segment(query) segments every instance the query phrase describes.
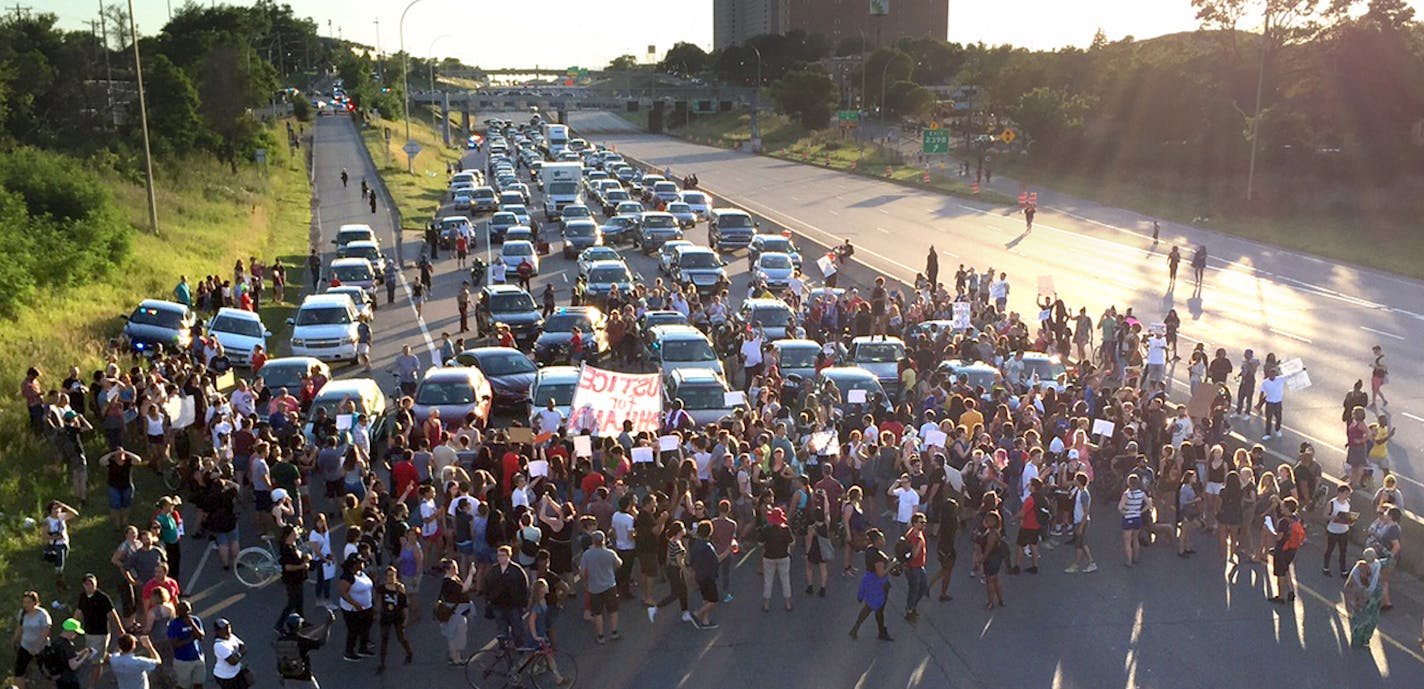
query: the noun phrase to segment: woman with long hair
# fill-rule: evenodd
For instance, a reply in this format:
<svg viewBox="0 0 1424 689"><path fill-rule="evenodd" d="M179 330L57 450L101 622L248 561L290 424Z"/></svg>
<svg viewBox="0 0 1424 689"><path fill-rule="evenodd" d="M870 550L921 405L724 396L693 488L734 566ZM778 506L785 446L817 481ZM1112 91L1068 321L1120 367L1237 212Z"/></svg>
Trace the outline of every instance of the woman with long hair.
<svg viewBox="0 0 1424 689"><path fill-rule="evenodd" d="M1223 488L1218 497L1219 508L1217 512L1219 557L1224 561L1229 560L1231 553L1242 551L1241 528L1244 518L1244 492L1239 472L1231 471L1226 474Z"/></svg>

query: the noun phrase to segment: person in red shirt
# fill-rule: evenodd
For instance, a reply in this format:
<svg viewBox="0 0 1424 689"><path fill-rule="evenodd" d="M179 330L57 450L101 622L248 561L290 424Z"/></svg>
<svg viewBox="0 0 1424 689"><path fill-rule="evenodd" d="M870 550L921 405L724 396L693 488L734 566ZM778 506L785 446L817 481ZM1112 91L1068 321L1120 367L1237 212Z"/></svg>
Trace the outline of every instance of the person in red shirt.
<svg viewBox="0 0 1424 689"><path fill-rule="evenodd" d="M912 517L909 528L902 539L902 543L897 549L897 555L903 556L904 573L907 585L906 619L912 621L918 618L917 604L928 594L928 586L925 568L927 560L927 544L924 531L927 521L926 514L917 511Z"/></svg>
<svg viewBox="0 0 1424 689"><path fill-rule="evenodd" d="M591 462L587 460L580 460L578 466L579 470L585 473L580 482L580 490L586 501L591 501L597 493L598 489L606 485L606 477L601 473L593 470Z"/></svg>
<svg viewBox="0 0 1424 689"><path fill-rule="evenodd" d="M514 475L520 471L522 467L521 457L515 450L516 446L511 444L501 459L501 477L500 486L503 497L507 498L511 496L514 483Z"/></svg>
<svg viewBox="0 0 1424 689"><path fill-rule="evenodd" d="M438 409L432 409L429 415L422 425L421 430L428 444L428 447L434 448L440 445L443 441L444 429L443 423L440 417Z"/></svg>
<svg viewBox="0 0 1424 689"><path fill-rule="evenodd" d="M178 582L169 576L169 568L166 562L161 562L155 567L154 577L144 584L142 590L142 600L146 609L150 607L154 602L153 594L154 590L161 587L168 593L168 602L177 601L180 591Z"/></svg>
<svg viewBox="0 0 1424 689"><path fill-rule="evenodd" d="M254 345L251 357L250 367L253 374L258 375L268 359L267 355L262 345Z"/></svg>
<svg viewBox="0 0 1424 689"><path fill-rule="evenodd" d="M1041 480L1033 477L1030 481L1030 494L1024 501L1021 511L1021 526L1017 537L1012 559L1013 565L1007 570L1011 574L1019 574L1019 564L1024 556L1023 550L1026 545L1030 554L1030 565L1027 569L1027 573L1034 574L1038 573L1038 560L1039 554L1038 545L1042 531L1045 525L1039 514L1044 511L1051 515L1052 507L1043 495Z"/></svg>
<svg viewBox="0 0 1424 689"><path fill-rule="evenodd" d="M391 474L394 493L402 502L406 502L410 497L415 496L419 481L418 471L413 462L414 451L407 449L402 452L401 458L391 468Z"/></svg>
<svg viewBox="0 0 1424 689"><path fill-rule="evenodd" d="M497 327L498 339L500 346L511 348L515 347L515 339L511 331L507 325L500 323Z"/></svg>

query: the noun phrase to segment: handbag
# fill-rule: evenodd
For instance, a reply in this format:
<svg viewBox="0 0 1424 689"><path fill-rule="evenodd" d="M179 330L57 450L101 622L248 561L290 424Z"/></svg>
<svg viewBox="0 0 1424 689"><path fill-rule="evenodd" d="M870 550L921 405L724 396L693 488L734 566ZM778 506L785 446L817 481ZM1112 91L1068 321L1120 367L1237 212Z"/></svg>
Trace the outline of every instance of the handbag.
<svg viewBox="0 0 1424 689"><path fill-rule="evenodd" d="M817 543L820 553L822 563L831 563L834 559L834 547L830 538L826 536L817 536Z"/></svg>
<svg viewBox="0 0 1424 689"><path fill-rule="evenodd" d="M450 620L455 610L455 606L443 600L437 600L433 609L433 616L439 622L446 622Z"/></svg>

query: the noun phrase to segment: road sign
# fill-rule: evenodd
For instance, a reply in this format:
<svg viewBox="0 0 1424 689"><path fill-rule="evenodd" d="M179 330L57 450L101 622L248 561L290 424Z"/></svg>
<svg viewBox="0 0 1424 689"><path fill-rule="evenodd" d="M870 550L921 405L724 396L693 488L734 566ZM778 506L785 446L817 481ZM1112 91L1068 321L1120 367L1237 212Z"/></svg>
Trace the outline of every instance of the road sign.
<svg viewBox="0 0 1424 689"><path fill-rule="evenodd" d="M267 150L264 148L259 148L254 151L254 160L256 164L263 165L267 164Z"/></svg>
<svg viewBox="0 0 1424 689"><path fill-rule="evenodd" d="M949 147L950 139L948 130L944 130L929 129L923 131L922 148L922 153L929 154L945 154L949 153Z"/></svg>
<svg viewBox="0 0 1424 689"><path fill-rule="evenodd" d="M419 154L422 149L421 145L417 142L413 140L409 140L403 147L402 149L408 157L414 157Z"/></svg>
<svg viewBox="0 0 1424 689"><path fill-rule="evenodd" d="M860 118L860 114L858 110L839 110L837 113L837 120L842 123L857 123Z"/></svg>
<svg viewBox="0 0 1424 689"><path fill-rule="evenodd" d="M1012 143L1016 138L1015 132L1011 129L1006 128L1000 135L1000 140L1005 143L1008 144Z"/></svg>
<svg viewBox="0 0 1424 689"><path fill-rule="evenodd" d="M929 129L936 130L940 129L940 122L936 120L931 122L929 126Z"/></svg>

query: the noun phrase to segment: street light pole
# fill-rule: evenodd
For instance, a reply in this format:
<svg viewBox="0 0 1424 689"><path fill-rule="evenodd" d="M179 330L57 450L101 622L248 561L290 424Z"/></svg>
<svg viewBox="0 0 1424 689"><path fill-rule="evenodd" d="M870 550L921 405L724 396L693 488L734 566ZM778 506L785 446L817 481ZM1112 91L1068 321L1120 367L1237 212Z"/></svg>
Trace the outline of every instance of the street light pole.
<svg viewBox="0 0 1424 689"><path fill-rule="evenodd" d="M1258 73L1258 80L1256 96L1255 112L1251 120L1250 133L1251 145L1248 169L1248 178L1246 188L1246 201L1251 202L1253 195L1254 173L1258 147L1258 135L1262 104L1264 79L1268 51L1270 46L1270 32L1271 7L1268 2L1265 11L1265 19L1262 37L1262 50Z"/></svg>
<svg viewBox="0 0 1424 689"><path fill-rule="evenodd" d="M756 80L754 94L754 102L752 114L750 122L750 134L752 141L752 152L756 153L759 147L759 128L758 119L760 104L760 90L762 79L762 56L759 50L756 46L751 46L757 58Z"/></svg>
<svg viewBox="0 0 1424 689"><path fill-rule="evenodd" d="M406 15L411 8L422 0L412 0L406 6L402 12L398 27L400 51L402 58L402 76L403 80L402 93L403 117L405 124L405 132L407 145L411 142L409 111L408 74L408 62L403 43L403 25ZM407 173L413 173L413 156L407 153Z"/></svg>
<svg viewBox="0 0 1424 689"><path fill-rule="evenodd" d="M433 53L434 45L443 39L453 36L449 34L439 36L432 40L427 51L430 61L430 83L432 92L436 90L435 71L435 54ZM437 129L439 128L437 116L432 109L432 127Z"/></svg>
<svg viewBox="0 0 1424 689"><path fill-rule="evenodd" d="M148 126L139 47L137 42L136 25L133 6L133 0L128 0L129 17L135 64L135 73L138 99L140 108L141 126L144 151L147 199L149 212L150 229L157 235L158 229L158 221L156 211L156 199L153 167Z"/></svg>
<svg viewBox="0 0 1424 689"><path fill-rule="evenodd" d="M888 76L888 69L894 60L893 56L888 58L882 71L881 90L881 98L879 104L881 117L881 121L884 122L888 113L885 102L886 92L886 83Z"/></svg>

